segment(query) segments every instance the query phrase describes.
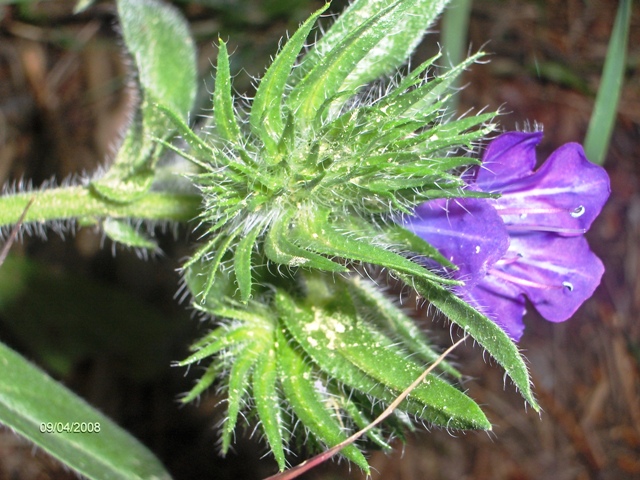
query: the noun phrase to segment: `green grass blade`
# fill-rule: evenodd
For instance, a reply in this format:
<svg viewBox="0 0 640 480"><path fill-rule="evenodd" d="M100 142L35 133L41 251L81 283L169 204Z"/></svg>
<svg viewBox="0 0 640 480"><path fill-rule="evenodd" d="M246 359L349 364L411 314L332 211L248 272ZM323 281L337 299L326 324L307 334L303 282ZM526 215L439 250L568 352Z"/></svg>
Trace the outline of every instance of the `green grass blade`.
<svg viewBox="0 0 640 480"><path fill-rule="evenodd" d="M452 65L457 65L463 61L468 48L468 26L471 12L472 0L451 0L448 7L445 11L442 18L441 43L445 54L445 58L448 63ZM457 111L458 95L454 95L448 100L447 105L452 112ZM459 79L456 79L451 86L458 87L461 83Z"/></svg>
<svg viewBox="0 0 640 480"><path fill-rule="evenodd" d="M171 478L158 459L145 447L115 423L5 345L0 342L0 363L2 367L0 378L0 422L26 438L83 476L94 479L148 480L153 479L159 480ZM80 433L63 432L57 433L43 433L41 428L48 423L68 424L72 427L93 426L99 425L99 431Z"/></svg>
<svg viewBox="0 0 640 480"><path fill-rule="evenodd" d="M593 162L597 164L603 164L606 156L615 122L615 119L625 73L626 55L631 17L631 0L620 0L617 13L607 52L601 84L598 91L595 104L584 143L586 156Z"/></svg>

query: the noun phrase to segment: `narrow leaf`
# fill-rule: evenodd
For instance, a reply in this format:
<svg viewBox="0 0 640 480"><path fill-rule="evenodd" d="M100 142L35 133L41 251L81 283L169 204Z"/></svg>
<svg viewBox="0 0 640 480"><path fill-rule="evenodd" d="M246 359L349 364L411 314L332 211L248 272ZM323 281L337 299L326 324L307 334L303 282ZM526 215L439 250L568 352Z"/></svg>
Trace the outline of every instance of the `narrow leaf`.
<svg viewBox="0 0 640 480"><path fill-rule="evenodd" d="M196 75L195 46L186 21L178 9L167 3L154 0L118 0L117 5L125 43L133 56L139 75L139 79L144 91L149 93L164 104L185 116L191 108L196 95Z"/></svg>
<svg viewBox="0 0 640 480"><path fill-rule="evenodd" d="M299 219L297 225L291 232L291 238L305 250L312 250L322 254L339 256L354 261L369 263L423 277L431 277L435 280L448 281L442 279L420 265L392 251L373 245L370 236L361 240L346 235L337 229L334 223L328 221L328 211L318 211L314 218L310 215Z"/></svg>
<svg viewBox="0 0 640 480"><path fill-rule="evenodd" d="M276 353L275 349L269 349L267 352L263 353L256 363L252 378L253 386L253 395L261 425L278 466L281 471L286 467L285 461L283 433L284 429L281 412L281 399L276 389L277 371Z"/></svg>
<svg viewBox="0 0 640 480"><path fill-rule="evenodd" d="M283 128L282 104L287 80L308 35L319 16L328 8L329 4L327 3L302 24L281 50L275 58L262 79L253 101L250 116L250 124L253 132L264 140L263 131L274 141L279 138Z"/></svg>
<svg viewBox="0 0 640 480"><path fill-rule="evenodd" d="M316 116L316 112L324 102L326 98L335 96L341 89L342 84L362 58L377 45L380 40L387 35L394 20L401 16L402 11L407 10L407 5L401 6L397 2L374 13L356 28L352 29L331 51L322 56L305 77L297 84L289 95L288 104L289 109L295 112L297 120L304 125L312 124Z"/></svg>
<svg viewBox="0 0 640 480"><path fill-rule="evenodd" d="M412 382L423 370L421 366L413 361L397 344L372 327L369 322L345 314L345 309L332 311L316 306L301 306L282 293L276 296L276 305L288 329L310 357L324 370L338 380L389 403ZM432 374L425 383L413 390L411 402L403 404L403 408L436 425L465 429L491 429L490 424L476 403L462 392ZM367 382L366 377L385 389L362 389L361 381Z"/></svg>
<svg viewBox="0 0 640 480"><path fill-rule="evenodd" d="M374 284L359 277L354 277L344 282L355 304L361 318L369 318L378 326L394 334L401 340L403 345L412 352L418 354L424 361L433 362L440 356L430 345L423 332L418 328L413 320L403 313L401 309L388 299L376 288ZM440 367L455 378L460 378L462 374L447 362L442 360Z"/></svg>
<svg viewBox="0 0 640 480"><path fill-rule="evenodd" d="M103 221L102 226L105 233L109 238L115 242L120 243L128 247L144 249L154 251L158 250L158 243L147 237L141 233L129 223L116 219L108 218Z"/></svg>
<svg viewBox="0 0 640 480"><path fill-rule="evenodd" d="M205 372L192 389L184 396L179 400L183 403L189 403L195 399L211 386L215 380L220 374L224 366L224 362L212 362L207 368Z"/></svg>
<svg viewBox="0 0 640 480"><path fill-rule="evenodd" d="M288 470L279 474L269 477L264 480L292 480L307 472L336 454L346 446L350 445L363 435L373 429L379 424L389 417L405 398L419 385L420 385L441 360L445 358L453 350L464 341L468 338L465 336L445 351L436 362L422 372L420 376L399 395L376 419L361 430L355 433L343 442Z"/></svg>
<svg viewBox="0 0 640 480"><path fill-rule="evenodd" d="M394 15L389 23L379 27L384 30L378 39L358 61L338 90L354 90L384 75L389 74L404 64L422 38L427 28L431 26L449 0L420 0L396 2L392 0L360 0L352 3L304 58L300 68L294 72L295 76L291 81L295 83L299 82L332 52L338 52L343 39L360 27L376 14L386 8L400 4L397 15Z"/></svg>
<svg viewBox="0 0 640 480"><path fill-rule="evenodd" d="M278 339L278 359L280 370L280 377L284 393L296 415L305 427L311 431L319 440L330 446L338 444L347 438L340 425L335 418L335 412L328 409L327 405L320 396L313 383L314 374L311 368L301 356L299 352L295 351L284 336L280 335ZM364 456L353 444L341 451L344 456L355 463L368 474L369 466Z"/></svg>
<svg viewBox="0 0 640 480"><path fill-rule="evenodd" d="M231 443L236 425L238 415L242 407L243 398L249 394L249 378L257 360L262 352L256 348L257 344L253 343L243 348L237 348L234 356L229 378L227 397L227 405L226 418L222 430L222 445L221 449L224 455L227 453Z"/></svg>
<svg viewBox="0 0 640 480"><path fill-rule="evenodd" d="M291 242L288 225L289 221L287 217L274 222L266 237L265 244L265 253L268 259L276 263L286 265L293 267L302 266L328 271L337 272L347 272L347 268L311 251L303 249Z"/></svg>
<svg viewBox="0 0 640 480"><path fill-rule="evenodd" d="M488 318L477 311L453 293L439 285L420 279L400 275L404 282L416 289L418 293L440 310L452 321L458 325L487 351L503 367L518 389L523 397L537 412L540 408L533 396L531 388L531 380L524 360L515 344L500 327Z"/></svg>
<svg viewBox="0 0 640 480"><path fill-rule="evenodd" d="M0 376L0 422L22 435L78 473L89 478L138 479L171 479L169 474L154 455L134 438L108 418L6 346L0 343L0 364L4 367ZM70 430L48 433L49 426L53 430Z"/></svg>
<svg viewBox="0 0 640 480"><path fill-rule="evenodd" d="M142 102L132 121L110 169L100 178L92 182L92 188L103 197L118 204L132 202L148 192L153 181L155 167L164 146L154 140L157 138L166 139L171 133L171 126L167 119L156 114L153 105L159 101L185 118L195 100L196 84L195 48L187 23L175 7L156 0L117 0L118 11L125 43L134 60L142 92Z"/></svg>
<svg viewBox="0 0 640 480"><path fill-rule="evenodd" d="M248 234L241 238L235 250L234 259L234 269L242 303L247 302L251 296L252 282L252 274L251 269L252 263L251 259L254 245L258 236L262 230L262 225L258 224L252 228Z"/></svg>
<svg viewBox="0 0 640 480"><path fill-rule="evenodd" d="M214 96L214 114L216 129L217 133L224 139L238 146L242 145L241 138L241 132L234 113L229 61L228 53L225 42L220 41L217 62Z"/></svg>
<svg viewBox="0 0 640 480"><path fill-rule="evenodd" d="M623 83L630 24L631 20L631 0L621 0L618 5L618 10L607 52L601 84L599 88L594 109L592 114L584 144L587 157L594 163L603 164L609 145L611 136L615 122L615 118Z"/></svg>

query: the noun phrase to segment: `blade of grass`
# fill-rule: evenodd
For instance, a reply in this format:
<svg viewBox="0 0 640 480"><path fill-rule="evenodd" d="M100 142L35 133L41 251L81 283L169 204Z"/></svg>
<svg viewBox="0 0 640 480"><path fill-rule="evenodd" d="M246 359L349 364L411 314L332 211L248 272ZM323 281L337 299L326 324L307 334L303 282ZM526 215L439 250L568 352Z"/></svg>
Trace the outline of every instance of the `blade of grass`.
<svg viewBox="0 0 640 480"><path fill-rule="evenodd" d="M616 114L623 82L630 22L631 18L631 0L620 0L615 21L606 56L601 84L598 91L595 104L584 143L586 155L591 161L597 164L604 163L606 153L608 149L615 121Z"/></svg>
<svg viewBox="0 0 640 480"><path fill-rule="evenodd" d="M459 65L463 60L468 48L467 39L468 26L471 10L472 0L452 0L444 12L442 21L441 41L446 60L451 65ZM448 101L446 106L454 113L457 109L459 98L457 95L452 95ZM454 88L459 87L462 79L458 78L451 84Z"/></svg>

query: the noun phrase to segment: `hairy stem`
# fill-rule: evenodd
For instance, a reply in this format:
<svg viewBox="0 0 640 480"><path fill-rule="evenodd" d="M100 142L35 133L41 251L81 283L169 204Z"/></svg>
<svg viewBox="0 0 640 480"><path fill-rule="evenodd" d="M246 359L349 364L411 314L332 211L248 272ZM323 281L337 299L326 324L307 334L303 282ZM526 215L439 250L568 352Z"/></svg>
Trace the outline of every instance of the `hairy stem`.
<svg viewBox="0 0 640 480"><path fill-rule="evenodd" d="M117 203L100 196L88 186L71 186L9 194L0 197L0 228L16 224L19 220L29 202L34 200L24 218L25 223L33 222L38 223L75 218L82 222L91 223L102 218L130 218L161 221L188 221L196 217L201 203L201 197L196 194L191 194L168 192L149 192L134 201L127 203Z"/></svg>

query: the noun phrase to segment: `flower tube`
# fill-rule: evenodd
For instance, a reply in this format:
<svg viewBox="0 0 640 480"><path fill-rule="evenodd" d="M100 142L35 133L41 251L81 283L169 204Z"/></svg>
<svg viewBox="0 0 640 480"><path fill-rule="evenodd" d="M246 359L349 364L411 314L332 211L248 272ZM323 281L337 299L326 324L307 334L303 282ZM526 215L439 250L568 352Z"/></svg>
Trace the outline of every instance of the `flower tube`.
<svg viewBox="0 0 640 480"><path fill-rule="evenodd" d="M609 178L604 169L588 162L580 144L570 143L558 148L537 171L535 149L542 136L541 132L510 132L497 137L486 150L482 165L467 174L469 188L502 195L496 199L477 199L437 200L424 203L415 209L415 215L404 219L403 225L434 246L448 259L459 268L450 275L466 283L456 291L461 297L495 321L515 340L520 340L524 330L523 316L526 312L525 296L545 319L554 322L566 321L593 292L600 282L604 269L601 261L590 249L584 235L601 210L610 193Z"/></svg>

